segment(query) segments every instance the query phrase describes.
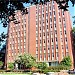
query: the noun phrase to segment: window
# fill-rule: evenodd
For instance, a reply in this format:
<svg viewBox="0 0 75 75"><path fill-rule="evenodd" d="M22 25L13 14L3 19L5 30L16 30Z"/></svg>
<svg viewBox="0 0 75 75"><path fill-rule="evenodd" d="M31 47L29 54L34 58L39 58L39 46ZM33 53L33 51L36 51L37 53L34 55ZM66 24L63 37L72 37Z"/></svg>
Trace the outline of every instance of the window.
<svg viewBox="0 0 75 75"><path fill-rule="evenodd" d="M48 57L50 57L50 54L48 52Z"/></svg>
<svg viewBox="0 0 75 75"><path fill-rule="evenodd" d="M66 52L66 56L70 55L68 54L70 53Z"/></svg>
<svg viewBox="0 0 75 75"><path fill-rule="evenodd" d="M40 58L42 58L42 55L40 55Z"/></svg>
<svg viewBox="0 0 75 75"><path fill-rule="evenodd" d="M48 24L48 19L46 21Z"/></svg>
<svg viewBox="0 0 75 75"><path fill-rule="evenodd" d="M53 43L53 39L52 37L52 41Z"/></svg>
<svg viewBox="0 0 75 75"><path fill-rule="evenodd" d="M52 53L52 57L54 57L54 53Z"/></svg>
<svg viewBox="0 0 75 75"><path fill-rule="evenodd" d="M47 32L48 37L49 36L49 32Z"/></svg>
<svg viewBox="0 0 75 75"><path fill-rule="evenodd" d="M56 57L58 57L58 52L56 52Z"/></svg>
<svg viewBox="0 0 75 75"><path fill-rule="evenodd" d="M36 58L38 58L38 54L36 54Z"/></svg>
<svg viewBox="0 0 75 75"><path fill-rule="evenodd" d="M62 31L60 31L60 35L62 35Z"/></svg>
<svg viewBox="0 0 75 75"><path fill-rule="evenodd" d="M47 28L48 30L48 26L47 24Z"/></svg>
<svg viewBox="0 0 75 75"><path fill-rule="evenodd" d="M55 26L56 28L56 24L54 24Z"/></svg>
<svg viewBox="0 0 75 75"><path fill-rule="evenodd" d="M36 20L36 25L38 25L38 22Z"/></svg>
<svg viewBox="0 0 75 75"><path fill-rule="evenodd" d="M58 41L57 38L56 36L56 41Z"/></svg>
<svg viewBox="0 0 75 75"><path fill-rule="evenodd" d="M51 35L53 35L53 32L51 30Z"/></svg>
<svg viewBox="0 0 75 75"><path fill-rule="evenodd" d="M50 9L51 11L51 7L50 5Z"/></svg>
<svg viewBox="0 0 75 75"><path fill-rule="evenodd" d="M66 28L66 24L64 22L64 28Z"/></svg>
<svg viewBox="0 0 75 75"><path fill-rule="evenodd" d="M47 50L45 48L44 46L44 50Z"/></svg>
<svg viewBox="0 0 75 75"><path fill-rule="evenodd" d="M61 22L61 18L59 18L60 23Z"/></svg>
<svg viewBox="0 0 75 75"><path fill-rule="evenodd" d="M48 42L49 44L49 39Z"/></svg>
<svg viewBox="0 0 75 75"><path fill-rule="evenodd" d="M62 49L64 49L63 45L62 44Z"/></svg>
<svg viewBox="0 0 75 75"><path fill-rule="evenodd" d="M51 27L52 29L52 24Z"/></svg>
<svg viewBox="0 0 75 75"><path fill-rule="evenodd" d="M55 34L57 34L57 30L55 30Z"/></svg>
<svg viewBox="0 0 75 75"><path fill-rule="evenodd" d="M45 44L45 39L44 42Z"/></svg>
<svg viewBox="0 0 75 75"><path fill-rule="evenodd" d="M40 32L40 36L41 38L41 34Z"/></svg>
<svg viewBox="0 0 75 75"><path fill-rule="evenodd" d="M68 49L68 45L66 45L66 49Z"/></svg>
<svg viewBox="0 0 75 75"><path fill-rule="evenodd" d="M44 13L43 16L44 18Z"/></svg>
<svg viewBox="0 0 75 75"><path fill-rule="evenodd" d="M63 39L61 37L61 42L63 42Z"/></svg>
<svg viewBox="0 0 75 75"><path fill-rule="evenodd" d="M41 20L40 23L41 25Z"/></svg>
<svg viewBox="0 0 75 75"><path fill-rule="evenodd" d="M38 31L38 27L36 27L36 31Z"/></svg>
<svg viewBox="0 0 75 75"><path fill-rule="evenodd" d="M63 16L64 14L64 9L62 12Z"/></svg>
<svg viewBox="0 0 75 75"><path fill-rule="evenodd" d="M45 37L45 32L44 35Z"/></svg>
<svg viewBox="0 0 75 75"><path fill-rule="evenodd" d="M50 14L51 16L51 11Z"/></svg>
<svg viewBox="0 0 75 75"><path fill-rule="evenodd" d="M54 21L56 21L56 17L54 17Z"/></svg>
<svg viewBox="0 0 75 75"><path fill-rule="evenodd" d="M65 21L65 18L63 18L63 21Z"/></svg>
<svg viewBox="0 0 75 75"><path fill-rule="evenodd" d="M67 36L65 39L67 43Z"/></svg>
<svg viewBox="0 0 75 75"><path fill-rule="evenodd" d="M55 12L54 10L54 14L55 16Z"/></svg>
<svg viewBox="0 0 75 75"><path fill-rule="evenodd" d="M41 26L40 29L41 31Z"/></svg>
<svg viewBox="0 0 75 75"><path fill-rule="evenodd" d="M49 50L50 50L49 46L48 49Z"/></svg>
<svg viewBox="0 0 75 75"><path fill-rule="evenodd" d="M46 10L47 12L47 8L46 6Z"/></svg>
<svg viewBox="0 0 75 75"><path fill-rule="evenodd" d="M58 49L58 45L56 45L56 49Z"/></svg>
<svg viewBox="0 0 75 75"><path fill-rule="evenodd" d="M66 31L65 29L65 33L66 35Z"/></svg>
<svg viewBox="0 0 75 75"><path fill-rule="evenodd" d="M52 22L52 18L50 18L51 23Z"/></svg>
<svg viewBox="0 0 75 75"><path fill-rule="evenodd" d="M46 13L47 18L48 17L48 13Z"/></svg>
<svg viewBox="0 0 75 75"><path fill-rule="evenodd" d="M54 49L54 46L52 44L52 49Z"/></svg>
<svg viewBox="0 0 75 75"><path fill-rule="evenodd" d="M38 40L36 40L36 44L38 44Z"/></svg>
<svg viewBox="0 0 75 75"><path fill-rule="evenodd" d="M60 13L59 11L59 15L60 17Z"/></svg>

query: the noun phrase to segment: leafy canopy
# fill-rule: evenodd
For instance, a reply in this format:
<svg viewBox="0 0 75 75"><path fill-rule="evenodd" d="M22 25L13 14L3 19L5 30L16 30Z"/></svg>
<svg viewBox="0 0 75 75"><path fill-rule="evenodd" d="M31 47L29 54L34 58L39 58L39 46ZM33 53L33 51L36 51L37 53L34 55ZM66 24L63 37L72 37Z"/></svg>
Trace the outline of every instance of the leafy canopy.
<svg viewBox="0 0 75 75"><path fill-rule="evenodd" d="M15 11L17 10L21 10L22 14L27 14L27 10L24 5L25 3L36 4L44 4L49 1L55 1L59 4L59 8L66 10L67 10L68 6L69 8L68 4L69 0L4 0L0 0L0 8L1 6L0 11L0 19L2 24L3 22L3 27L7 27L7 26L11 20L9 18L10 15L12 18L12 20L15 20L14 15L15 17ZM70 0L72 3L74 7L75 1L75 0Z"/></svg>
<svg viewBox="0 0 75 75"><path fill-rule="evenodd" d="M20 55L16 61L15 59L15 63L21 63L19 64L24 65L25 68L31 68L36 65L36 59L32 56L30 54L26 54L26 52L24 55Z"/></svg>

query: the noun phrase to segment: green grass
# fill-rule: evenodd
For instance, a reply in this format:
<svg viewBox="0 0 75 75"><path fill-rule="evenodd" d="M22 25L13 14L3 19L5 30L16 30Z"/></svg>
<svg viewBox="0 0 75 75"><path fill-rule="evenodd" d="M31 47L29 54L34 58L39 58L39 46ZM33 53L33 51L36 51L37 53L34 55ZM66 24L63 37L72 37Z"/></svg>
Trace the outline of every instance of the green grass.
<svg viewBox="0 0 75 75"><path fill-rule="evenodd" d="M32 75L30 74L0 74L1 75Z"/></svg>
<svg viewBox="0 0 75 75"><path fill-rule="evenodd" d="M11 73L13 74L0 74L1 75L32 75L30 74L17 74Z"/></svg>
<svg viewBox="0 0 75 75"><path fill-rule="evenodd" d="M0 73L0 75L31 75L33 74L26 73L20 74L22 73L18 74L20 73Z"/></svg>

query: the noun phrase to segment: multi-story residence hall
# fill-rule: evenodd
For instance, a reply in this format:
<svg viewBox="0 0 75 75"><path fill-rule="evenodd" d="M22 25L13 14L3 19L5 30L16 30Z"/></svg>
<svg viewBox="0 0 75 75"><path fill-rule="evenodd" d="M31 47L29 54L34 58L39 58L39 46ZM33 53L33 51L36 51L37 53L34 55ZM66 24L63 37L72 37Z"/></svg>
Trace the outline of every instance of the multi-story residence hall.
<svg viewBox="0 0 75 75"><path fill-rule="evenodd" d="M12 21L10 22L8 30L8 35L9 35L7 43L7 63L12 62L14 62L15 58L16 60L17 58L20 54L28 53L35 57L36 57L36 61L39 62L47 62L49 66L50 65L57 65L63 58L64 57L70 55L72 60L72 65L73 63L73 56L72 51L71 34L71 24L70 15L68 11L63 12L65 11L63 10L58 8L58 4L54 1L55 2L47 2L47 3L42 5L42 4L33 5L26 9L28 9L28 14L26 14L22 15L20 11L16 11L15 14L16 14L15 16L16 20L20 22L21 23L15 23Z"/></svg>

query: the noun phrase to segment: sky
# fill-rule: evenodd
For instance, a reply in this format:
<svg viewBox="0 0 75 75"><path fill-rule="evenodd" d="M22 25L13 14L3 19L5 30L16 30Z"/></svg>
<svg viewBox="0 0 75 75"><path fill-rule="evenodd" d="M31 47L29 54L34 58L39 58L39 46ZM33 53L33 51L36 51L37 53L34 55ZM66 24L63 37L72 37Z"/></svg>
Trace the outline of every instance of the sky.
<svg viewBox="0 0 75 75"><path fill-rule="evenodd" d="M72 3L70 1L69 3L69 10L72 23L72 27L74 27L75 25L73 25L73 20L75 20L71 17L75 16L75 4L73 8L72 6Z"/></svg>
<svg viewBox="0 0 75 75"><path fill-rule="evenodd" d="M75 4L73 8L72 6L72 3L70 1L69 3L69 9L68 7L69 10L72 23L73 23L73 18L71 17L75 15ZM0 24L0 34L3 32L7 33L7 28L2 27L2 24ZM72 24L72 27L75 26L75 25ZM29 6L27 3L26 6Z"/></svg>

